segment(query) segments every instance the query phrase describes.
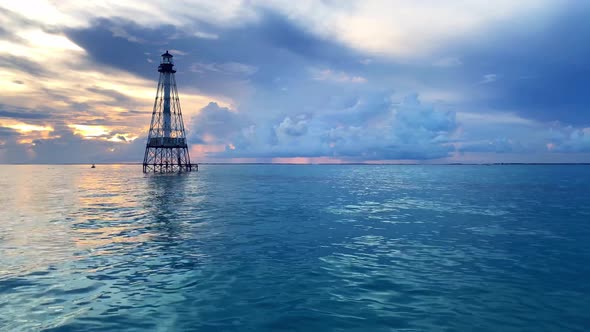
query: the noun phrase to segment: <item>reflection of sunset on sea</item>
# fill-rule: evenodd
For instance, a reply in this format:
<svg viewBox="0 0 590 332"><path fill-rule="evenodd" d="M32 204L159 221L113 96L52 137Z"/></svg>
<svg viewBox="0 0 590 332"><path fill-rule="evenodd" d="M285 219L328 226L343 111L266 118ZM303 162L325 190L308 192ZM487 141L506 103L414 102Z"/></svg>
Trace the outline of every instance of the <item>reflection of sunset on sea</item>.
<svg viewBox="0 0 590 332"><path fill-rule="evenodd" d="M72 225L72 240L79 249L92 250L93 254L109 254L108 250L101 249L115 243L136 244L149 240L150 234L145 233L144 224L136 222L145 217L146 212L138 207L139 202L133 192L121 191L125 186L121 181L127 181L123 179L104 177L105 173L93 173L80 177L77 186L77 205L80 210L80 217L75 214L76 220ZM121 172L121 166L115 165L108 168L111 172Z"/></svg>

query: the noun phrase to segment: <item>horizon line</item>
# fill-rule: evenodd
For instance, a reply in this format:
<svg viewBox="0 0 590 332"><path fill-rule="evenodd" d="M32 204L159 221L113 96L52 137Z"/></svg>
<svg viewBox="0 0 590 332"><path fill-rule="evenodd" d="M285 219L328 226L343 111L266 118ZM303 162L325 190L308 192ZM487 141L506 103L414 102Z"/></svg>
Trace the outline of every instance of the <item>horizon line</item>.
<svg viewBox="0 0 590 332"><path fill-rule="evenodd" d="M463 163L459 162L451 163L369 163L363 162L353 163L355 162L347 163L283 163L261 162L205 162L201 163L194 163L191 165L340 165L344 166L349 165L364 165L369 166L373 165L410 166L434 166L457 165L480 165L484 166L497 165L590 165L590 162L501 162ZM107 162L83 163L78 163L0 163L0 165L93 165L136 165L141 166L142 162Z"/></svg>

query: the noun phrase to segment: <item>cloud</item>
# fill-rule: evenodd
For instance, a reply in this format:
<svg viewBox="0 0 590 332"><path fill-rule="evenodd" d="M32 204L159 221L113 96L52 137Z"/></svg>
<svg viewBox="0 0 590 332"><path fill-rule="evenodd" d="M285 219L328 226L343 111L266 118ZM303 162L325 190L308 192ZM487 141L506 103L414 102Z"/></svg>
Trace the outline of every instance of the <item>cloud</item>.
<svg viewBox="0 0 590 332"><path fill-rule="evenodd" d="M108 1L89 5L67 0L58 2L14 3L9 9L0 7L0 98L0 125L3 129L1 160L51 161L50 150L69 145L73 152L83 148L78 158L129 159L109 149L136 146L141 161L141 138L147 130L155 93L159 55L166 50L174 50L178 86L189 137L199 161L239 158L319 157L355 161L390 159L397 160L448 160L472 156L522 154L524 159L543 152L559 161L587 151L588 104L588 47L583 38L590 29L587 19L590 7L580 1L559 7L554 0L498 1L492 7L488 2L390 1L332 1L296 3L281 0L220 3L196 0L164 5L156 1ZM55 153L55 161L69 157ZM101 129L101 135L91 135L91 131ZM53 128L28 131L23 128Z"/></svg>
<svg viewBox="0 0 590 332"><path fill-rule="evenodd" d="M481 84L488 84L497 81L498 77L498 75L496 74L485 74L487 75L483 75L483 77L481 81L478 82Z"/></svg>
<svg viewBox="0 0 590 332"><path fill-rule="evenodd" d="M89 42L72 27L79 28L86 25L71 21L34 20L35 11L25 11L22 15L5 9L0 9L0 19L14 24L5 26L10 37L0 41L0 83L2 103L0 107L0 126L22 126L62 127L75 126L101 126L108 135L99 136L103 141L130 141L146 132L155 93L157 73L153 65L149 67L150 79L133 73L125 65L132 67L138 62L128 57L135 48L129 45L141 45L147 38L133 26L103 24L104 20L95 21L98 27L91 36L96 38L93 42ZM19 150L18 144L23 144L22 148L31 150L29 145L34 141L39 145L59 139L58 134L46 134L42 131L29 131L19 136L18 141L4 143L15 145L13 150ZM199 107L205 104L198 93L181 93L182 100ZM97 59L113 57L116 61L131 60L118 68L100 63ZM36 160L28 153L18 155L29 160ZM100 147L96 143L88 147ZM52 158L49 152L46 158ZM187 114L192 114L188 108ZM56 148L60 145L50 145Z"/></svg>
<svg viewBox="0 0 590 332"><path fill-rule="evenodd" d="M454 57L445 57L443 58L437 59L437 60L433 62L433 66L436 67L445 68L449 68L458 66L462 65L462 61L458 58Z"/></svg>
<svg viewBox="0 0 590 332"><path fill-rule="evenodd" d="M551 130L551 140L547 145L547 149L552 152L579 153L586 152L590 152L590 128L573 128L569 127L559 131Z"/></svg>
<svg viewBox="0 0 590 332"><path fill-rule="evenodd" d="M242 74L247 76L255 73L259 70L257 67L241 63L235 62L228 62L219 64L215 63L193 63L190 67L190 71L197 73L202 73L206 71L215 72L225 74Z"/></svg>
<svg viewBox="0 0 590 332"><path fill-rule="evenodd" d="M481 84L472 95L473 101L488 108L516 112L523 117L546 122L558 121L563 123L585 126L590 125L590 95L587 90L590 85L590 64L587 60L590 53L590 45L583 39L590 31L590 23L587 19L590 9L590 3L584 2L569 1L555 8L551 14L533 17L509 24L499 25L485 36L471 38L449 45L447 52L461 50L463 63L461 74L465 80L479 80L483 82L490 82L495 80L494 84ZM489 73L502 73L501 82L495 76L479 78Z"/></svg>
<svg viewBox="0 0 590 332"><path fill-rule="evenodd" d="M343 111L358 114L345 123L336 124L331 121L332 115L324 113L321 109L315 111L315 115L303 114L288 116L277 121L271 118L265 121L253 122L247 116L248 110L243 114L210 104L191 120L191 136L197 144L224 146L222 151L212 150L208 156L218 158L269 158L292 157L324 157L337 158L351 161L366 160L384 160L433 159L445 157L454 149L450 143L450 136L457 126L453 112L437 111L431 107L421 104L417 95L410 95L398 101L385 93L373 96L361 96L363 106ZM200 123L211 123L206 128ZM367 110L366 107L379 108ZM367 98L376 100L363 100Z"/></svg>
<svg viewBox="0 0 590 332"><path fill-rule="evenodd" d="M197 31L193 33L193 37L194 36L198 38L209 39L218 39L219 37L219 35L213 33L209 33L200 31Z"/></svg>
<svg viewBox="0 0 590 332"><path fill-rule="evenodd" d="M286 117L275 129L276 134L281 136L285 135L290 136L301 136L307 133L308 128L307 127L307 120L305 115L298 115L295 119L291 119L291 117Z"/></svg>
<svg viewBox="0 0 590 332"><path fill-rule="evenodd" d="M36 139L26 144L21 144L16 141L21 136L11 135L13 139L0 144L0 160L5 163L82 163L115 162L137 162L141 160L145 146L145 139L137 139L131 142L126 142L122 140L119 142L110 141L99 139L88 139L74 133L66 128L57 129L54 138ZM0 133L4 130L0 129Z"/></svg>
<svg viewBox="0 0 590 332"><path fill-rule="evenodd" d="M353 48L379 56L391 56L399 58L408 58L424 56L461 37L477 34L487 30L498 22L544 14L559 3L555 1L538 1L528 0L516 2L507 0L495 1L492 7L484 0L443 2L432 0L425 1L378 0L357 2L350 1L326 2L309 2L304 5L286 1L273 1L269 3L272 8L290 17L294 21L323 37L330 36Z"/></svg>
<svg viewBox="0 0 590 332"><path fill-rule="evenodd" d="M343 72L336 72L332 70L328 69L322 69L324 70L316 69L309 69L312 75L312 79L320 81L331 81L345 83L367 83L367 79L361 76L353 76Z"/></svg>
<svg viewBox="0 0 590 332"><path fill-rule="evenodd" d="M563 124L558 122L546 123L523 118L511 113L488 114L468 113L458 113L458 119L461 135L453 142L460 157L465 154L476 154L481 157L481 153L493 154L497 158L501 155L513 155L518 163L527 161L538 162L567 162L575 159L577 163L584 160L583 153L590 152L590 128L578 127ZM580 160L576 154L580 154Z"/></svg>
<svg viewBox="0 0 590 332"><path fill-rule="evenodd" d="M20 134L16 129L8 127L0 127L0 138L13 137L19 136Z"/></svg>
<svg viewBox="0 0 590 332"><path fill-rule="evenodd" d="M15 107L5 106L0 104L0 118L23 119L47 119L51 117L51 115L46 113L41 113L41 112L24 109L14 108ZM13 110L5 110L8 108Z"/></svg>
<svg viewBox="0 0 590 332"><path fill-rule="evenodd" d="M263 11L271 11L290 18L298 26L305 27L313 34L325 39L334 39L352 48L375 54L409 57L422 55L456 38L488 29L492 25L500 21L508 21L524 15L528 16L543 14L554 7L559 2L546 0L541 1L525 0L516 2L507 0L497 0L492 7L484 0L446 2L442 4L438 1L430 0L421 2L397 0L378 0L357 2L347 1L334 1L295 3L285 0L263 1L234 1L219 3L213 1L195 0L164 4L158 1L147 2L138 0L120 1L109 0L94 4L81 3L65 0L53 3L40 2L33 6L17 3L10 4L13 11L25 13L27 20L42 21L51 26L61 25L70 28L86 28L98 19L123 17L142 27L173 26L191 36L214 39L218 36L214 28L238 28L261 21ZM145 40L128 31L116 28L116 34L134 41ZM277 36L290 34L288 30L269 31ZM293 43L303 45L306 41L300 40Z"/></svg>
<svg viewBox="0 0 590 332"><path fill-rule="evenodd" d="M532 152L524 146L520 142L505 138L497 138L499 139L494 139L482 141L473 141L464 143L459 146L457 150L462 153L469 152L489 152L498 153L527 152Z"/></svg>
<svg viewBox="0 0 590 332"><path fill-rule="evenodd" d="M199 113L190 119L189 130L189 141L199 144L218 144L226 142L227 139L230 139L240 131L248 123L240 114L233 112L228 107L221 107L215 102L210 102L208 105L201 109Z"/></svg>

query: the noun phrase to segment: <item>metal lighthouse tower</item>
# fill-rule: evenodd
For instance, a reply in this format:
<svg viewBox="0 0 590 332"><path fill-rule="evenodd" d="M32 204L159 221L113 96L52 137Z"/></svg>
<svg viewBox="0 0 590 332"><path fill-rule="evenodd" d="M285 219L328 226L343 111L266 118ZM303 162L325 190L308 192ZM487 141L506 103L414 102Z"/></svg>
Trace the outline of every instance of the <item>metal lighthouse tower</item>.
<svg viewBox="0 0 590 332"><path fill-rule="evenodd" d="M160 74L146 147L143 164L143 173L152 173L190 172L192 170L199 170L197 165L191 165L182 116L174 72L173 56L167 51L162 56L161 63L158 68Z"/></svg>

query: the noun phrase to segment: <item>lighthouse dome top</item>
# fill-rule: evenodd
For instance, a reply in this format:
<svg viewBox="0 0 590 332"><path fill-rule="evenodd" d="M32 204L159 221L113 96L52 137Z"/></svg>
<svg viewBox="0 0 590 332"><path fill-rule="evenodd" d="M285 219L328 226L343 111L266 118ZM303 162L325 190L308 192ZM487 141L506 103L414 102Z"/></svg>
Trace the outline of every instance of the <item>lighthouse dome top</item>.
<svg viewBox="0 0 590 332"><path fill-rule="evenodd" d="M174 57L169 53L168 49L164 54L161 55L162 59L158 69L159 72L166 72L173 73L177 72L173 69L174 64L172 58Z"/></svg>
<svg viewBox="0 0 590 332"><path fill-rule="evenodd" d="M172 58L173 58L172 54L170 54L168 50L163 54L160 56L162 56L162 60L161 63L164 64L173 64Z"/></svg>

